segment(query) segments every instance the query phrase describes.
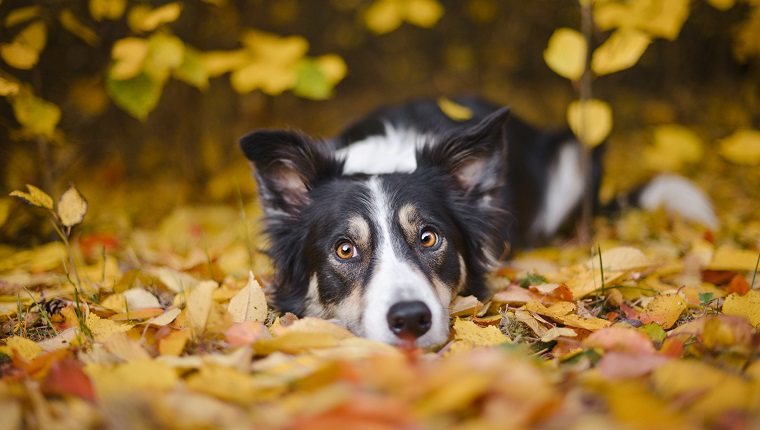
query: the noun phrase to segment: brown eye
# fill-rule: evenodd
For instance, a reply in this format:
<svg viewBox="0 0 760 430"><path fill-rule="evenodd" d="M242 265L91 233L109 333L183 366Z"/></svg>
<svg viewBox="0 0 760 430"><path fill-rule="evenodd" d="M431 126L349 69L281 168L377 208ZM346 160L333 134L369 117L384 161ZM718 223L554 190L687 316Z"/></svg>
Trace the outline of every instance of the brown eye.
<svg viewBox="0 0 760 430"><path fill-rule="evenodd" d="M438 243L438 236L431 228L426 228L421 231L419 240L421 245L425 248L429 248L432 247Z"/></svg>
<svg viewBox="0 0 760 430"><path fill-rule="evenodd" d="M344 240L339 242L335 250L337 256L341 259L349 259L358 255L358 254L353 244L350 241Z"/></svg>

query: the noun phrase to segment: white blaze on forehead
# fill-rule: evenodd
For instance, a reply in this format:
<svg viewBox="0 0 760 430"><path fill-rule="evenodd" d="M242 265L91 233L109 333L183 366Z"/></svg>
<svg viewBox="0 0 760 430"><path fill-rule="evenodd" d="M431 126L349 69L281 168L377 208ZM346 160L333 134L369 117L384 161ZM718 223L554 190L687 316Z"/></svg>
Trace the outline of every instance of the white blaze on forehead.
<svg viewBox="0 0 760 430"><path fill-rule="evenodd" d="M581 199L585 184L584 175L581 169L581 156L580 149L575 141L569 141L562 144L557 156L556 165L551 169L543 204L538 215L531 228L533 233L549 236L555 233Z"/></svg>
<svg viewBox="0 0 760 430"><path fill-rule="evenodd" d="M448 336L448 313L441 302L429 280L423 275L413 262L407 261L394 250L393 243L406 244L405 238L398 236L400 232L393 227L394 220L385 191L379 178L373 177L366 183L370 192L371 218L377 230L375 257L375 264L372 276L366 287L363 325L364 331L363 336L388 343L396 344L400 341L390 330L387 320L388 311L396 303L407 301L421 301L427 305L432 315L432 325L430 330L416 341L419 346L430 346L444 342Z"/></svg>
<svg viewBox="0 0 760 430"><path fill-rule="evenodd" d="M398 129L389 124L385 124L385 134L370 136L363 140L352 143L346 147L336 151L337 157L345 159L344 174L362 173L367 174L410 173L416 169L416 150L432 138L413 129Z"/></svg>

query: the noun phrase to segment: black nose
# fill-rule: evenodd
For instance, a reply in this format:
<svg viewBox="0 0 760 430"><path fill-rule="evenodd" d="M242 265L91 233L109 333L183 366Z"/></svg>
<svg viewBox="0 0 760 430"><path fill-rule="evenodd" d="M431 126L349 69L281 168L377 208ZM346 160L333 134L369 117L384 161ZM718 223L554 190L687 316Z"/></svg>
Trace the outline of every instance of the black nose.
<svg viewBox="0 0 760 430"><path fill-rule="evenodd" d="M432 323L432 316L430 310L426 304L421 301L407 301L394 304L389 310L387 316L389 327L394 334L401 338L410 338L415 339L420 337L426 333L431 327Z"/></svg>

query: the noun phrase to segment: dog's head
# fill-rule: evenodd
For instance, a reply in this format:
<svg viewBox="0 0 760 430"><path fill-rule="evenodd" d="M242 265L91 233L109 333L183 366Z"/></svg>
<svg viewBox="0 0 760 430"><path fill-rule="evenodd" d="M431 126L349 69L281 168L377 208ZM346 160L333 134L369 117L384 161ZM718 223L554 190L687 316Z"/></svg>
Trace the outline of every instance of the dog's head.
<svg viewBox="0 0 760 430"><path fill-rule="evenodd" d="M489 266L504 250L505 213L501 204L506 152L504 129L509 110L503 109L489 116L477 125L436 136L430 135L425 143L417 146L413 172L370 175L344 172L346 162L329 141L317 141L290 131L258 131L241 138L241 146L248 159L252 161L266 215L266 229L270 242L268 251L276 268L275 305L284 311L336 320L356 334L392 344L413 340L419 346L437 345L447 340L449 327L448 305L457 294L474 294L482 298L487 295L484 278Z"/></svg>

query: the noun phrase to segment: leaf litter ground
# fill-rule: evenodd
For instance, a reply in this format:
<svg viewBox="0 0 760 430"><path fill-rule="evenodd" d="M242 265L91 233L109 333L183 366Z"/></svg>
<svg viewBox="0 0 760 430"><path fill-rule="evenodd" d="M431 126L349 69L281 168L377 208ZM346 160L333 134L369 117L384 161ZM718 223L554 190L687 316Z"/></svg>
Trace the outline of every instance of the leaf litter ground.
<svg viewBox="0 0 760 430"><path fill-rule="evenodd" d="M3 428L42 427L71 428L272 428L325 429L353 427L375 429L418 428L757 428L760 424L760 277L756 277L760 231L753 201L737 191L717 202L724 228L714 233L659 213L626 212L613 220L597 219L593 249L566 243L521 254L492 274L491 282L497 293L485 304L472 297L460 297L451 305L451 341L437 350L400 349L361 338L326 321L277 314L265 304L272 266L258 250L263 242L256 222L261 209L240 199L227 205L180 206L163 213L158 202L170 205L181 186L168 183L143 188L126 186L105 192L92 183L71 189L57 202L34 187L15 195L36 207L12 206L14 211L48 211L61 239L30 249L0 247L0 414ZM237 170L217 180L211 194L234 197L234 185L247 181L247 172ZM150 219L151 212L167 214Z"/></svg>

